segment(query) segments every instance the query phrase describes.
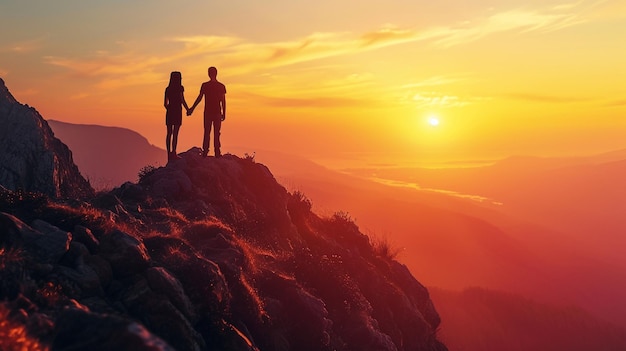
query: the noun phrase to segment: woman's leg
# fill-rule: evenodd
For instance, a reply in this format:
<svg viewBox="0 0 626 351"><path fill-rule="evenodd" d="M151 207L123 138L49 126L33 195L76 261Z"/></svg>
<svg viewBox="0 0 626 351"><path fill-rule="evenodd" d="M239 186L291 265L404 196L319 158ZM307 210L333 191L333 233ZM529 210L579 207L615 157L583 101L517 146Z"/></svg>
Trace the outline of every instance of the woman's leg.
<svg viewBox="0 0 626 351"><path fill-rule="evenodd" d="M173 130L172 149L172 153L176 154L177 144L180 125L173 125Z"/></svg>
<svg viewBox="0 0 626 351"><path fill-rule="evenodd" d="M171 150L170 144L171 146L172 133L173 125L167 125L166 145L166 149L169 157Z"/></svg>

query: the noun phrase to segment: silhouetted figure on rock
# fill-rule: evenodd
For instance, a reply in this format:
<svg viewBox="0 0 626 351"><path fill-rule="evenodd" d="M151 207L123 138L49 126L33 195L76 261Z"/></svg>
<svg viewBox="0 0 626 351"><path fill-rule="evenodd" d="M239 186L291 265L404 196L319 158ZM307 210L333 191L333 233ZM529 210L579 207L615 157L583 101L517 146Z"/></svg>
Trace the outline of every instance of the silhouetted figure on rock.
<svg viewBox="0 0 626 351"><path fill-rule="evenodd" d="M180 72L175 71L170 73L170 79L168 87L166 87L164 97L164 105L166 109L166 123L167 129L166 142L167 146L168 160L181 158L176 153L179 129L182 124L182 107L184 106L187 111L190 111L184 97L184 88L182 85L182 76Z"/></svg>
<svg viewBox="0 0 626 351"><path fill-rule="evenodd" d="M225 99L226 89L225 85L216 80L217 74L217 69L211 66L208 70L209 81L203 83L200 89L200 92L196 100L187 113L188 116L192 114L197 104L201 101L203 96L205 97L204 116L204 133L202 154L205 158L208 155L211 129L214 128L214 139L215 157L221 157L220 145L221 147L220 139L221 123L226 119L226 101Z"/></svg>

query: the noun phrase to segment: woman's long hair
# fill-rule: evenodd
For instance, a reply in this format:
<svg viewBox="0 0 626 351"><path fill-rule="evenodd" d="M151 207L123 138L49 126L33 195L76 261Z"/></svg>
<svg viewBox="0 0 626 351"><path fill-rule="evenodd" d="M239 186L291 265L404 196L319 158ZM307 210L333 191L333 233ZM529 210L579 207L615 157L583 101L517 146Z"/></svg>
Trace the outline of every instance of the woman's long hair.
<svg viewBox="0 0 626 351"><path fill-rule="evenodd" d="M170 79L168 87L173 88L180 88L182 85L182 77L181 72L177 71L173 71L170 75Z"/></svg>

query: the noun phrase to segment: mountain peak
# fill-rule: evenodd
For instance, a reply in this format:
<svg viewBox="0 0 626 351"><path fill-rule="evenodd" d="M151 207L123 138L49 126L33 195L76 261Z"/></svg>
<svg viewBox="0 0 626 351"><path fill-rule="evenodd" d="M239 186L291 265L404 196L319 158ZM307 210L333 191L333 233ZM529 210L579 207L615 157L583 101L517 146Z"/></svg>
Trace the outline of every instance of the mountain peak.
<svg viewBox="0 0 626 351"><path fill-rule="evenodd" d="M89 184L82 176L73 161L71 152L68 147L56 138L46 121L34 108L19 103L11 94L3 82L0 86L0 123L3 127L0 131L0 184L11 190L20 190L41 192L53 197L63 197L82 198L93 194L93 190Z"/></svg>
<svg viewBox="0 0 626 351"><path fill-rule="evenodd" d="M0 76L0 106L2 106L6 104L12 104L17 103L16 99L15 99L6 86L4 81Z"/></svg>

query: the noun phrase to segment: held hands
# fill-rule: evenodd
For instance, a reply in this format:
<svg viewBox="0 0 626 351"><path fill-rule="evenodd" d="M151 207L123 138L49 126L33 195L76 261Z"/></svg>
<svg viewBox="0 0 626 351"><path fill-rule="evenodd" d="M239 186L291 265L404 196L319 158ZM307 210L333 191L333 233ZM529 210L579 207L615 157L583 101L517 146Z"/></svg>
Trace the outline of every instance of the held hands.
<svg viewBox="0 0 626 351"><path fill-rule="evenodd" d="M188 109L187 110L186 116L187 114L187 116L191 116L191 115L193 112L194 108L190 108Z"/></svg>

